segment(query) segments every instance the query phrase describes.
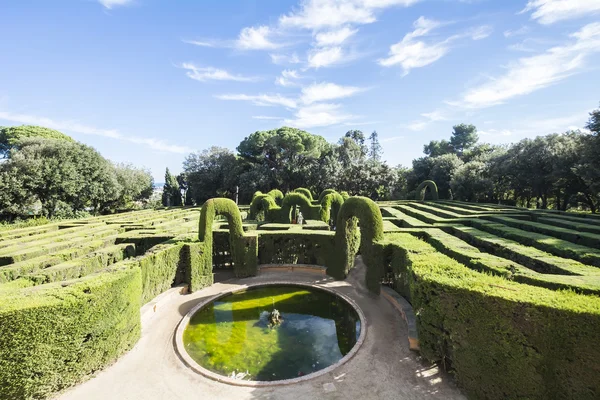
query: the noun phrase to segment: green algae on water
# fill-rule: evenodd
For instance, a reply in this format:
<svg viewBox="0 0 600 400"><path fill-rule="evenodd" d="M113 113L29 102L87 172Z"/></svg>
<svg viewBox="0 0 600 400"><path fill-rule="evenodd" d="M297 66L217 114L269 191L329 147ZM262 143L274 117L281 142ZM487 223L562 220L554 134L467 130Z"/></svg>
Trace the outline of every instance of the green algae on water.
<svg viewBox="0 0 600 400"><path fill-rule="evenodd" d="M233 293L208 304L193 315L183 334L183 340L186 351L199 365L215 373L244 380L269 381L296 378L325 368L337 362L352 349L360 334L360 320L355 310L338 296L322 290L296 286L264 286ZM269 325L269 315L275 308L281 313L283 320L278 326Z"/></svg>

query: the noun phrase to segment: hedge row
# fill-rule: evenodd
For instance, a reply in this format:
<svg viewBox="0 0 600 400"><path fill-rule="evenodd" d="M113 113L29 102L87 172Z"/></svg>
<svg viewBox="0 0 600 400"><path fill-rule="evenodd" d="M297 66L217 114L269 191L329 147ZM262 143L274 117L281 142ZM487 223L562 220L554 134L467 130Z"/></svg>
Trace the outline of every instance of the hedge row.
<svg viewBox="0 0 600 400"><path fill-rule="evenodd" d="M327 265L328 257L332 254L334 243L334 232L305 231L288 231L286 232L260 232L258 236L258 258L260 264L304 264Z"/></svg>
<svg viewBox="0 0 600 400"><path fill-rule="evenodd" d="M408 234L389 234L381 244L381 253L399 281L397 287L405 287L410 293L410 298L417 315L421 353L430 360L439 362L454 373L459 384L466 390L469 397L491 399L524 398L536 399L561 398L594 399L600 397L600 365L597 361L600 356L600 298L575 294L567 291L554 291L508 281L502 278L476 272L438 252L430 245Z"/></svg>

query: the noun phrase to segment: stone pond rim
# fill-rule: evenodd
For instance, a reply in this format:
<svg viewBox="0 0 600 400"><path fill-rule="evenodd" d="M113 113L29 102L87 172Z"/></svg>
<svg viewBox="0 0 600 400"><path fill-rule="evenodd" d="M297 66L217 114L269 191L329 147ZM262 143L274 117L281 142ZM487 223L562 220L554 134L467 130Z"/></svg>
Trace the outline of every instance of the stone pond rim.
<svg viewBox="0 0 600 400"><path fill-rule="evenodd" d="M367 322L364 314L356 302L342 293L334 289L315 284L311 284L286 281L273 281L275 282L250 284L242 288L234 288L225 291L201 301L190 310L182 319L179 323L176 330L174 344L176 353L180 359L187 367L200 374L215 381L236 386L257 387L263 387L287 385L298 383L313 379L331 372L340 366L351 360L354 355L358 352L366 337L367 329ZM211 371L198 364L187 352L184 345L183 338L184 331L188 325L192 316L197 312L214 301L237 292L269 286L287 286L300 287L324 291L341 299L355 311L360 321L361 327L360 334L351 350L337 362L325 368L300 377L282 380L268 381L255 381L238 379L234 379Z"/></svg>

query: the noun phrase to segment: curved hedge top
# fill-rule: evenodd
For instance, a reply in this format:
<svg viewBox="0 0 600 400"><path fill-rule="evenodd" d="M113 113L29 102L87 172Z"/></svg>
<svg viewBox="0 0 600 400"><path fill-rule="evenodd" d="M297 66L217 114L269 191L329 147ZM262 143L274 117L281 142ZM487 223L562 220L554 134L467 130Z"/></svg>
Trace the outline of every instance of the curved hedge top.
<svg viewBox="0 0 600 400"><path fill-rule="evenodd" d="M304 219L313 219L312 204L308 197L301 193L293 192L295 193L289 193L284 197L280 213L280 222L289 223L289 215L292 207L295 205L300 207L300 211L304 214Z"/></svg>
<svg viewBox="0 0 600 400"><path fill-rule="evenodd" d="M326 195L333 193L337 193L337 191L333 189L326 189L322 191L319 196L318 201L321 203Z"/></svg>
<svg viewBox="0 0 600 400"><path fill-rule="evenodd" d="M340 194L332 190L332 191L325 195L321 201L320 218L322 221L327 222L332 219L337 222L337 217L342 206L344 202L344 200Z"/></svg>
<svg viewBox="0 0 600 400"><path fill-rule="evenodd" d="M270 196L276 201L277 205L281 205L284 197L283 191L282 193L279 189L273 189L266 194Z"/></svg>
<svg viewBox="0 0 600 400"><path fill-rule="evenodd" d="M294 190L295 193L299 193L304 195L304 196L308 198L309 202L311 202L314 200L312 194L310 190L305 188L298 188Z"/></svg>
<svg viewBox="0 0 600 400"><path fill-rule="evenodd" d="M337 221L336 238L342 238L345 234L345 229L343 229L347 220L353 217L357 217L360 223L361 239L361 243L370 245L374 241L383 239L383 220L379 206L372 200L366 197L358 196L354 196L346 200L343 204L337 216Z"/></svg>
<svg viewBox="0 0 600 400"><path fill-rule="evenodd" d="M433 200L438 200L439 198L437 186L434 181L430 180L425 180L427 181L424 181L417 187L416 192L416 200L424 200L426 188L429 188Z"/></svg>
<svg viewBox="0 0 600 400"><path fill-rule="evenodd" d="M212 229L215 215L224 215L227 217L229 225L230 235L237 238L243 236L243 226L240 212L238 207L232 199L222 198L214 198L206 201L202 207L201 212L199 226L199 241L207 241L206 239L212 240Z"/></svg>
<svg viewBox="0 0 600 400"><path fill-rule="evenodd" d="M269 220L272 216L270 214L274 210L279 208L274 197L269 194L262 194L262 193L253 198L250 208L248 218L252 220L256 219L257 214L262 210L265 214L265 220Z"/></svg>

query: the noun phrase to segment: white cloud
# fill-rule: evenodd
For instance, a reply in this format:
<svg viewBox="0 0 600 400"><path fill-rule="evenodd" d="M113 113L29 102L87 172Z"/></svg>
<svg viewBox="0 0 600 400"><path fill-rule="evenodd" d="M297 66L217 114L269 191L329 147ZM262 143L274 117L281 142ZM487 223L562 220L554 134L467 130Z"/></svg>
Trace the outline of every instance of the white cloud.
<svg viewBox="0 0 600 400"><path fill-rule="evenodd" d="M442 121L447 120L447 118L442 111L438 110L434 110L433 112L427 113L423 113L420 115L426 118L427 118L431 121Z"/></svg>
<svg viewBox="0 0 600 400"><path fill-rule="evenodd" d="M260 78L240 75L233 75L226 71L212 67L199 67L191 63L183 63L181 67L187 70L186 75L190 78L199 81L204 82L213 80L224 81L253 82L258 80Z"/></svg>
<svg viewBox="0 0 600 400"><path fill-rule="evenodd" d="M316 45L322 47L327 46L331 46L340 45L359 31L356 29L352 29L348 27L343 27L342 29L324 32L320 32L315 35Z"/></svg>
<svg viewBox="0 0 600 400"><path fill-rule="evenodd" d="M570 36L576 39L573 43L563 46L552 47L542 54L520 59L508 66L508 70L505 74L466 92L458 104L470 108L486 107L504 102L511 98L527 94L554 84L578 72L584 65L585 60L588 55L600 51L600 23L593 23L585 26Z"/></svg>
<svg viewBox="0 0 600 400"><path fill-rule="evenodd" d="M600 12L600 1L596 0L529 0L525 8L520 13L532 11L531 18L542 24L551 24L563 20L577 18Z"/></svg>
<svg viewBox="0 0 600 400"><path fill-rule="evenodd" d="M110 9L111 9L116 6L124 6L129 4L133 2L133 0L98 0L100 4L102 4L105 8Z"/></svg>
<svg viewBox="0 0 600 400"><path fill-rule="evenodd" d="M304 129L309 128L327 126L341 124L357 117L353 115L345 113L340 110L340 105L336 104L320 103L299 108L295 114L295 119L285 119L284 124Z"/></svg>
<svg viewBox="0 0 600 400"><path fill-rule="evenodd" d="M213 41L209 40L205 41L193 40L183 40L184 43L192 44L197 46L204 47L221 47L222 45L220 46L217 41Z"/></svg>
<svg viewBox="0 0 600 400"><path fill-rule="evenodd" d="M264 120L279 120L283 119L283 118L271 116L264 116L260 115L258 116L252 116L253 119Z"/></svg>
<svg viewBox="0 0 600 400"><path fill-rule="evenodd" d="M308 54L308 66L315 68L326 67L340 63L344 57L344 53L341 47L328 47L326 48L320 48L311 50Z"/></svg>
<svg viewBox="0 0 600 400"><path fill-rule="evenodd" d="M296 64L300 63L300 59L296 53L292 53L291 55L277 54L270 54L271 60L273 63L279 65Z"/></svg>
<svg viewBox="0 0 600 400"><path fill-rule="evenodd" d="M294 81L301 78L300 77L300 76L296 70L287 70L287 69L282 71L281 76L279 76L275 79L275 83L278 85L286 87L293 86L298 86L298 83Z"/></svg>
<svg viewBox="0 0 600 400"><path fill-rule="evenodd" d="M389 57L377 60L381 66L388 67L399 65L402 67L405 75L409 73L411 69L423 67L432 64L447 54L451 49L451 43L459 39L466 37L470 37L474 40L479 40L485 38L491 34L492 28L488 26L482 26L470 29L464 33L453 35L441 41L430 43L415 39L428 35L433 30L441 26L441 22L421 17L414 22L414 30L405 35L402 41L390 46Z"/></svg>
<svg viewBox="0 0 600 400"><path fill-rule="evenodd" d="M272 29L267 26L260 26L256 28L252 27L245 27L240 33L236 45L237 48L247 50L270 50L282 47L282 44L278 44L271 41L269 37L273 35Z"/></svg>
<svg viewBox="0 0 600 400"><path fill-rule="evenodd" d="M57 121L49 118L32 115L11 113L0 111L0 119L25 124L38 125L62 131L98 136L125 141L138 144L142 144L159 151L186 154L193 150L184 146L174 145L159 139L123 135L115 129L104 129L90 126L72 121Z"/></svg>
<svg viewBox="0 0 600 400"><path fill-rule="evenodd" d="M279 22L282 26L316 30L326 28L334 28L350 24L368 24L376 21L376 11L389 7L397 5L410 6L419 0L303 0L299 9L280 17Z"/></svg>
<svg viewBox="0 0 600 400"><path fill-rule="evenodd" d="M527 26L526 25L514 30L507 30L503 32L504 37L509 38L511 37L523 35L529 33L531 29Z"/></svg>
<svg viewBox="0 0 600 400"><path fill-rule="evenodd" d="M318 102L331 100L348 97L365 90L361 88L352 86L341 86L333 83L324 82L320 83L314 83L302 89L301 101L305 104L310 104Z"/></svg>
<svg viewBox="0 0 600 400"><path fill-rule="evenodd" d="M405 138L405 136L395 136L391 137L381 138L380 141L381 142L383 143L390 142Z"/></svg>
<svg viewBox="0 0 600 400"><path fill-rule="evenodd" d="M223 95L216 95L215 97L222 100L243 101L249 101L256 105L263 106L282 106L290 108L296 108L297 105L296 100L288 98L279 94L270 95L268 94L251 95L241 94L225 94Z"/></svg>
<svg viewBox="0 0 600 400"><path fill-rule="evenodd" d="M406 126L409 129L415 131L422 131L428 124L428 122L424 121L415 121Z"/></svg>

